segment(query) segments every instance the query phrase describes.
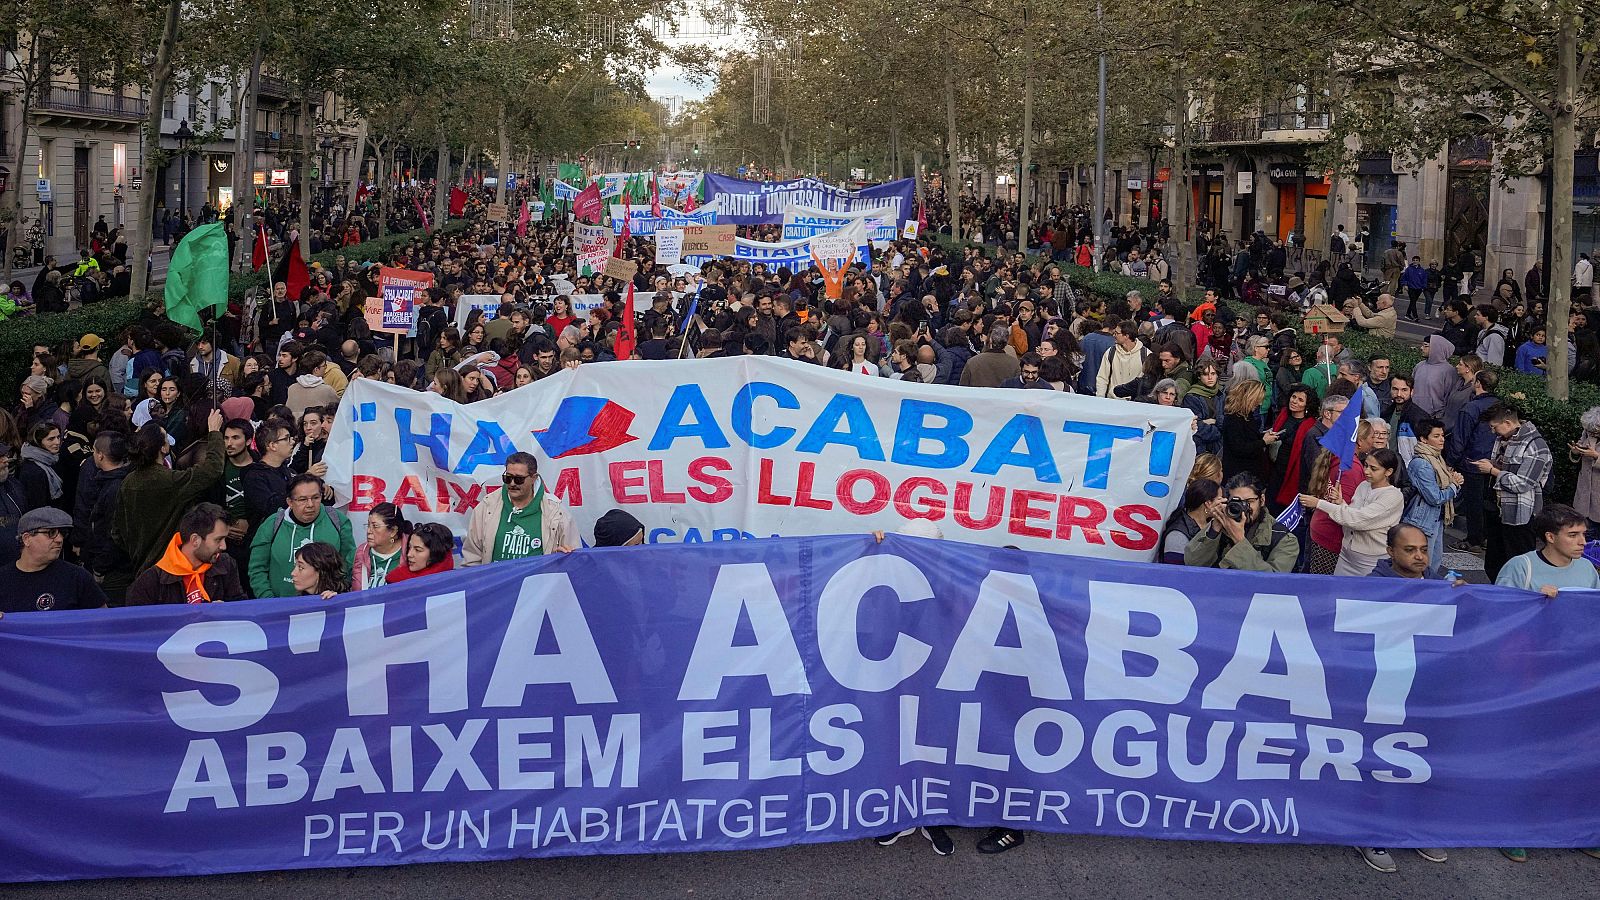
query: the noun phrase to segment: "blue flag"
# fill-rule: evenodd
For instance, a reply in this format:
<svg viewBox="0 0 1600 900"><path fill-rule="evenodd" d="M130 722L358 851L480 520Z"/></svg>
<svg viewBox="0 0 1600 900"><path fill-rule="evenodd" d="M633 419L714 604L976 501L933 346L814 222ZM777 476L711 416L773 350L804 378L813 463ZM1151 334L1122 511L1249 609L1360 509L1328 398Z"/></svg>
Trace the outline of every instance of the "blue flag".
<svg viewBox="0 0 1600 900"><path fill-rule="evenodd" d="M1341 462L1341 471L1350 467L1355 459L1355 448L1357 431L1362 411L1362 405L1359 399L1352 399L1328 432L1319 439L1320 444L1339 458Z"/></svg>
<svg viewBox="0 0 1600 900"><path fill-rule="evenodd" d="M1290 532L1296 531L1303 519L1304 509L1299 502L1298 496L1276 516L1277 523Z"/></svg>

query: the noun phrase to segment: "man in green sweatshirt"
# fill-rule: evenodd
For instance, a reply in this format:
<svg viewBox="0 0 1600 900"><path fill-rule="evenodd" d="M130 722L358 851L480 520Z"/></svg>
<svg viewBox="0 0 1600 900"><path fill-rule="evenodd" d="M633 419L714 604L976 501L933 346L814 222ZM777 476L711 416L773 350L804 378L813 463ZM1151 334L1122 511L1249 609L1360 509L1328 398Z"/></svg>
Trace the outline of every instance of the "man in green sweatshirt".
<svg viewBox="0 0 1600 900"><path fill-rule="evenodd" d="M255 597L293 596L298 593L291 582L294 552L307 543L321 542L337 548L345 562L345 572L349 571L354 558L355 548L350 520L341 512L322 506L323 481L315 475L301 474L288 483L287 508L261 522L251 544L249 570L250 587Z"/></svg>

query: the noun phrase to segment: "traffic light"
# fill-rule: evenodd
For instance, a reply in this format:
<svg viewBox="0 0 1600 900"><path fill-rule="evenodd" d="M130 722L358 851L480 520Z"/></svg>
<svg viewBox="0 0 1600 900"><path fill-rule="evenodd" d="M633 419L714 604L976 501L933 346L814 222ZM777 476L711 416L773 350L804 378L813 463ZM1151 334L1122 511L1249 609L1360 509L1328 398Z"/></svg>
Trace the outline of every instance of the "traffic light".
<svg viewBox="0 0 1600 900"><path fill-rule="evenodd" d="M701 151L700 145L697 143L692 146L692 154L696 156L700 155Z"/></svg>

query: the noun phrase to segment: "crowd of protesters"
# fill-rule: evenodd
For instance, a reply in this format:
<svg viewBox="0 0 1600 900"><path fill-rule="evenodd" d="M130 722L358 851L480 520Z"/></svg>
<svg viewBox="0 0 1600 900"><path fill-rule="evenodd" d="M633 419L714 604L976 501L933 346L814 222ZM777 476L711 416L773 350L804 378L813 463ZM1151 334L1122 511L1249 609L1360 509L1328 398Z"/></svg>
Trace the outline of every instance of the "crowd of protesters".
<svg viewBox="0 0 1600 900"><path fill-rule="evenodd" d="M1111 299L1077 292L1062 266L1079 263L1089 224L1081 210L1051 210L1038 227L1047 255L944 250L935 242L894 242L848 273L839 297L827 299L821 274L722 260L681 276L654 265L650 241L636 238L622 249L640 262L632 287L654 294L636 313L637 359L770 355L886 379L973 387L1048 390L1190 409L1198 457L1179 508L1162 530L1159 557L1169 563L1243 570L1456 580L1446 563L1445 527L1458 523L1492 581L1554 595L1561 588L1600 588L1583 544L1600 523L1600 408L1585 415L1582 439L1557 449L1498 396L1497 370L1511 351L1483 356L1483 335L1499 326L1494 306L1428 341L1425 360L1407 372L1382 355L1357 358L1332 334L1309 357L1285 314L1322 283L1273 273L1283 290L1243 291L1245 315L1226 300L1242 283L1216 284L1193 306L1171 288L1159 229L1117 231L1099 263L1150 280L1150 289ZM340 256L296 291L277 281L270 295L231 306L196 336L153 312L117 335L85 334L61 346L36 346L13 411L0 413L0 610L17 611L345 593L507 559L643 542L644 525L623 511L609 512L587 536L542 481L535 456L515 452L460 536L437 524L412 525L391 503L373 509L360 536L333 502L322 454L343 393L353 379L371 378L469 403L555 375L560 369L615 359L626 285L579 273L565 222L490 225L481 214L490 196L473 190L465 228L412 239L377 259ZM363 314L381 263L434 274L434 286L421 296L414 339L375 340ZM317 247L351 247L370 232L361 215L332 211L315 222ZM1393 329L1394 297L1342 297L1372 330ZM1556 452L1580 464L1575 496L1548 498ZM1319 440L1356 415L1355 454L1346 464ZM269 206L262 215L268 229L292 246L296 210ZM500 295L499 309L455 319L461 294ZM1004 207L968 204L972 223L1004 228ZM1588 347L1600 316L1574 310L1574 340ZM999 853L1021 843L1022 833L996 828L981 847ZM601 293L601 305L575 316L571 297ZM1376 869L1394 865L1379 848L1362 849Z"/></svg>

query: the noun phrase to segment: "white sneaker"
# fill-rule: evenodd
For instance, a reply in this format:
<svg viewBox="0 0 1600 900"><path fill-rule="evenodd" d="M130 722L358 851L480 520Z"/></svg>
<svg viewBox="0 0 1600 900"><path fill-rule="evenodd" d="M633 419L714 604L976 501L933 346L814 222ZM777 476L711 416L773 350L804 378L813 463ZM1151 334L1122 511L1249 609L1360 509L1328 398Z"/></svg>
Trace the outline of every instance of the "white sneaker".
<svg viewBox="0 0 1600 900"><path fill-rule="evenodd" d="M1390 874L1398 872L1398 867L1386 849L1377 847L1357 847L1358 852L1365 863L1371 868L1381 873Z"/></svg>

